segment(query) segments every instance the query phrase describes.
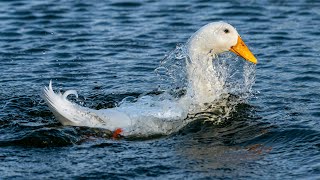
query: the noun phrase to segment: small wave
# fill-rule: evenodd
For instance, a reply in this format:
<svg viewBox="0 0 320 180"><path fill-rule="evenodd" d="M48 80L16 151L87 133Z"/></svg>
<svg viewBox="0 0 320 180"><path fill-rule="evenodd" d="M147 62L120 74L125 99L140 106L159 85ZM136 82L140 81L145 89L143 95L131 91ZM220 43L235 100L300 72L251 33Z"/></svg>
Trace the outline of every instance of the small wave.
<svg viewBox="0 0 320 180"><path fill-rule="evenodd" d="M96 128L76 127L45 127L29 131L25 128L21 131L17 137L12 136L10 140L0 141L0 147L12 146L29 147L37 148L50 147L62 147L74 145L83 143L89 140L92 140L96 138L105 138L110 139L112 136L112 132L108 130Z"/></svg>
<svg viewBox="0 0 320 180"><path fill-rule="evenodd" d="M316 147L316 144L320 143L320 133L317 131L309 129L297 128L290 129L285 129L284 130L278 129L274 129L267 132L262 135L252 139L252 140L245 142L245 144L250 144L261 143L269 145L271 145L276 148L281 148L285 145L286 146L293 145L296 147L308 145L309 146L305 148L310 148L310 145L314 144Z"/></svg>

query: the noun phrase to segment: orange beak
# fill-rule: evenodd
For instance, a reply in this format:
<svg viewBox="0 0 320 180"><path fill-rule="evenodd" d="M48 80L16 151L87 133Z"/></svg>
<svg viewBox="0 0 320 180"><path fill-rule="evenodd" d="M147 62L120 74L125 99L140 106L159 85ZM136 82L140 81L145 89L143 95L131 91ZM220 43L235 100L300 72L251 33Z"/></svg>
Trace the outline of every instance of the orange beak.
<svg viewBox="0 0 320 180"><path fill-rule="evenodd" d="M257 64L257 59L255 57L243 41L240 36L238 36L238 40L236 45L231 47L230 50L232 52L248 61L253 63L256 64Z"/></svg>

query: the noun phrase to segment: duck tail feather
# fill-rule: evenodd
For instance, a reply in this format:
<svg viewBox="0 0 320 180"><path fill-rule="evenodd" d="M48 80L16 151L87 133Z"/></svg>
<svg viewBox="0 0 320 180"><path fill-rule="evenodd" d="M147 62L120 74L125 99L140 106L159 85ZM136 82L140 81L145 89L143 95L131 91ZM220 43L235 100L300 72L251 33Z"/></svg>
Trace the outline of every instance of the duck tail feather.
<svg viewBox="0 0 320 180"><path fill-rule="evenodd" d="M78 98L78 93L74 90L69 90L62 94L61 92L55 93L53 90L52 86L52 82L51 80L48 87L45 86L41 94L41 96L45 101L51 111L59 122L60 122L64 125L81 126L95 126L97 119L96 114L95 116L94 110L84 107L69 101L67 98L68 96L73 94L74 95Z"/></svg>

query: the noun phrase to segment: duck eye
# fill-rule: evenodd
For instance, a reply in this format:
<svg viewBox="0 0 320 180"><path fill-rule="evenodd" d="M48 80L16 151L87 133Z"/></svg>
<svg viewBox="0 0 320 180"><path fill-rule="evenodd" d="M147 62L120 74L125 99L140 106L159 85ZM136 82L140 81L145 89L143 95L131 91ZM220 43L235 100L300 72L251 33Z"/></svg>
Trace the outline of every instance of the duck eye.
<svg viewBox="0 0 320 180"><path fill-rule="evenodd" d="M229 33L229 29L224 29L225 34L226 33Z"/></svg>

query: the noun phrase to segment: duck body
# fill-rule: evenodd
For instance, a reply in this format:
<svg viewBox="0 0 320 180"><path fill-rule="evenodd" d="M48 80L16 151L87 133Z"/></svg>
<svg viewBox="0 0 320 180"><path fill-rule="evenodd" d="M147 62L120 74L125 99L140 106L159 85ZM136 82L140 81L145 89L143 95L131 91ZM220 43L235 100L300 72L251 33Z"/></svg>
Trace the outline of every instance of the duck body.
<svg viewBox="0 0 320 180"><path fill-rule="evenodd" d="M75 93L69 93L67 90L64 94L53 92L52 83L50 82L49 86L45 87L42 95L49 107L49 108L59 122L66 126L82 126L107 129L111 131L115 131L120 128L122 129L121 134L124 135L141 134L145 135L154 134L169 134L179 127L182 126L181 121L187 117L188 113L188 106L183 105L183 101L166 100L158 101L151 96L140 99L132 105L128 104L113 108L96 110L81 106L68 100L66 96L73 94L78 95Z"/></svg>
<svg viewBox="0 0 320 180"><path fill-rule="evenodd" d="M215 75L212 61L218 54L229 50L233 52L233 50L239 43L239 36L237 31L230 24L222 22L216 22L207 24L196 32L187 42L187 50L188 56L186 66L188 77L188 86L186 95L178 99L164 99L147 96L140 98L135 103L131 104L126 103L118 107L108 109L96 110L81 106L68 100L67 96L71 94L78 95L75 91L71 90L67 91L63 94L53 92L51 80L48 87L44 88L42 96L49 108L53 113L57 120L64 125L94 127L107 129L113 131L121 130L121 135L144 134L168 134L177 130L185 125L189 121L184 121L190 112L191 107L200 106L211 102L219 97L218 92L222 92L223 86L223 82L215 80ZM256 63L256 60L250 51L243 53L238 49L235 53L249 61ZM192 108L193 113L196 110Z"/></svg>

